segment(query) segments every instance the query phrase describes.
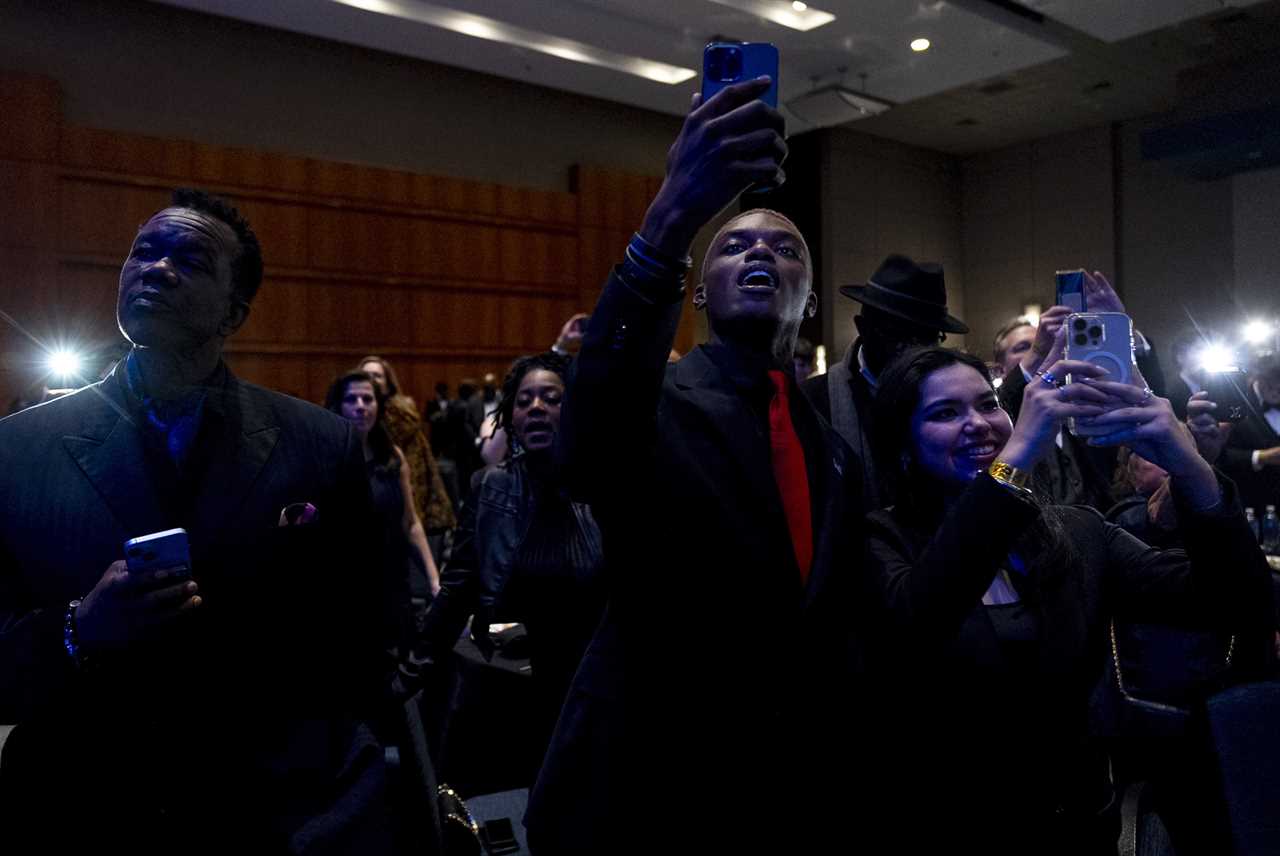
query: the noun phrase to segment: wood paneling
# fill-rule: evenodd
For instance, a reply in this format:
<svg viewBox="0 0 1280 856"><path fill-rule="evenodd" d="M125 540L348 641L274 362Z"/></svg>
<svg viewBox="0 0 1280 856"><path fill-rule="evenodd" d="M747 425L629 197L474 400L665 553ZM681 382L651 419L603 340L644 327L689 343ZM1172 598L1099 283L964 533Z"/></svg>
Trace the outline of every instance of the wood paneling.
<svg viewBox="0 0 1280 856"><path fill-rule="evenodd" d="M0 74L0 188L10 214L0 225L0 306L39 335L101 345L119 338L113 315L119 268L139 224L166 203L174 186L199 186L230 197L253 225L263 247L266 277L245 327L228 343L228 359L236 372L253 381L319 402L331 378L368 352L381 353L394 362L407 392L424 402L436 382L503 372L513 357L548 347L571 313L590 310L609 271L661 181L586 166L575 170L572 193L559 193L200 143L62 125L58 87L48 79ZM0 336L0 395L11 397L29 369L20 358L39 349L8 327Z"/></svg>

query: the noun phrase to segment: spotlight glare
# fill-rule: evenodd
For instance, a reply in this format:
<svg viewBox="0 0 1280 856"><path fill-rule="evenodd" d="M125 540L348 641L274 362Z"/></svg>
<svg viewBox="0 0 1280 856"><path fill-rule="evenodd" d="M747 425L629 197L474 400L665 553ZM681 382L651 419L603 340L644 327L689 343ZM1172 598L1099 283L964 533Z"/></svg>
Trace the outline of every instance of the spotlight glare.
<svg viewBox="0 0 1280 856"><path fill-rule="evenodd" d="M928 50L931 46L930 40L926 38L917 38L910 43L911 50L915 52L923 52Z"/></svg>
<svg viewBox="0 0 1280 856"><path fill-rule="evenodd" d="M1256 345L1264 343L1273 333L1273 328L1272 324L1264 320L1258 319L1253 319L1244 326L1242 332L1244 338L1249 344Z"/></svg>
<svg viewBox="0 0 1280 856"><path fill-rule="evenodd" d="M1197 361L1204 372L1215 373L1231 370L1237 367L1237 360L1231 349L1219 343L1208 343L1197 353Z"/></svg>
<svg viewBox="0 0 1280 856"><path fill-rule="evenodd" d="M47 360L48 367L52 374L61 378L66 378L78 375L82 367L82 361L80 356L72 351L64 349L60 349L50 354Z"/></svg>

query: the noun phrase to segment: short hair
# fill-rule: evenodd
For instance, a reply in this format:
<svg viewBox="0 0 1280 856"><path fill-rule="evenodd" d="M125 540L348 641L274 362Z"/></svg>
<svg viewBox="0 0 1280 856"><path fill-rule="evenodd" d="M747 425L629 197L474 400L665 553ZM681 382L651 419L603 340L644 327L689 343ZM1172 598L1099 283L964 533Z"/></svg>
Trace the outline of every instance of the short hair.
<svg viewBox="0 0 1280 856"><path fill-rule="evenodd" d="M194 210L218 220L228 226L235 235L240 246L240 252L230 262L233 294L247 304L253 300L261 284L263 273L263 263L260 244L248 222L228 200L199 189L179 188L172 192L170 207L182 208Z"/></svg>
<svg viewBox="0 0 1280 856"><path fill-rule="evenodd" d="M382 367L385 378L387 389L386 393L388 398L394 397L398 395L400 391L400 386L397 375L389 362L380 356L376 355L368 355L361 359L356 365L356 369L362 370L364 365L370 362L378 362Z"/></svg>
<svg viewBox="0 0 1280 856"><path fill-rule="evenodd" d="M538 370L547 370L566 380L568 370L571 363L571 357L548 351L541 353L519 357L511 365L502 383L500 402L495 416L497 428L508 428L511 424L516 396L521 382L530 372Z"/></svg>
<svg viewBox="0 0 1280 856"><path fill-rule="evenodd" d="M1013 331L1025 326L1035 328L1033 324L1024 317L1019 317L1011 320L1001 327L995 335L993 342L993 355L996 362L1002 362L1006 349L1001 347L1001 342Z"/></svg>
<svg viewBox="0 0 1280 856"><path fill-rule="evenodd" d="M801 231L790 218L772 209L764 208L754 208L742 212L732 217L716 232L712 238L702 264L700 278L704 280L712 250L720 238L727 232L731 230L738 221L750 215L759 214L768 215L784 223L798 238L803 248L805 265L809 273L812 285L813 271L813 262L808 245Z"/></svg>
<svg viewBox="0 0 1280 856"><path fill-rule="evenodd" d="M1256 380L1265 380L1271 383L1280 382L1280 355L1272 353L1262 356L1254 363L1252 377Z"/></svg>

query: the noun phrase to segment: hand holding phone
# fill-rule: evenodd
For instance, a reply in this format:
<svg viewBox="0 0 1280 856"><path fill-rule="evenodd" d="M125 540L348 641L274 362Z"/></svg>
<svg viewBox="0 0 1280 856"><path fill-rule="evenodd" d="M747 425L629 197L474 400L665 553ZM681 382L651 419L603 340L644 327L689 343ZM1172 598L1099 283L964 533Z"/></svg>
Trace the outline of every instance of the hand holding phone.
<svg viewBox="0 0 1280 856"><path fill-rule="evenodd" d="M170 576L188 577L190 573L190 563L189 544L186 531L182 527L158 532L128 540L124 543L124 548L128 570L134 574L164 570Z"/></svg>
<svg viewBox="0 0 1280 856"><path fill-rule="evenodd" d="M156 533L126 542L125 550L127 558L112 563L94 587L74 609L76 631L80 644L87 650L100 650L124 647L148 635L180 615L202 605L197 583L190 579L190 562L185 531L180 529Z"/></svg>
<svg viewBox="0 0 1280 856"><path fill-rule="evenodd" d="M1207 399L1217 405L1215 413L1218 419L1226 422L1237 423L1244 421L1247 417L1251 407L1248 391L1248 375L1236 366L1222 371L1207 372L1205 380L1205 388Z"/></svg>
<svg viewBox="0 0 1280 856"><path fill-rule="evenodd" d="M1128 316L1120 313L1099 312L1095 313L1072 313L1065 321L1066 338L1064 358L1089 363L1106 371L1105 380L1113 383L1132 384L1136 369L1134 361L1132 323ZM1102 435L1114 430L1106 427L1097 429L1077 422L1073 419L1069 421L1069 430L1075 435L1084 437ZM1071 383L1074 379L1068 375L1066 382Z"/></svg>
<svg viewBox="0 0 1280 856"><path fill-rule="evenodd" d="M733 84L766 76L772 80L770 87L758 97L771 107L777 108L779 57L777 47L770 43L752 43L715 42L705 45L703 61L702 102L710 100L716 93Z"/></svg>

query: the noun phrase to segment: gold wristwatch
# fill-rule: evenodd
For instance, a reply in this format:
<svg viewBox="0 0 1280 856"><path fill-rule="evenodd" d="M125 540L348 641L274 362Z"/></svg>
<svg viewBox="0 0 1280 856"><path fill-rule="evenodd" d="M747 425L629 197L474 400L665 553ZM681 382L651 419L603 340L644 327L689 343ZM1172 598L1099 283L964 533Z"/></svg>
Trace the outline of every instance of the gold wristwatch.
<svg viewBox="0 0 1280 856"><path fill-rule="evenodd" d="M1018 469L1003 461L997 459L988 468L989 475L997 482L1023 495L1030 496L1031 492L1028 486L1030 479L1030 471Z"/></svg>

